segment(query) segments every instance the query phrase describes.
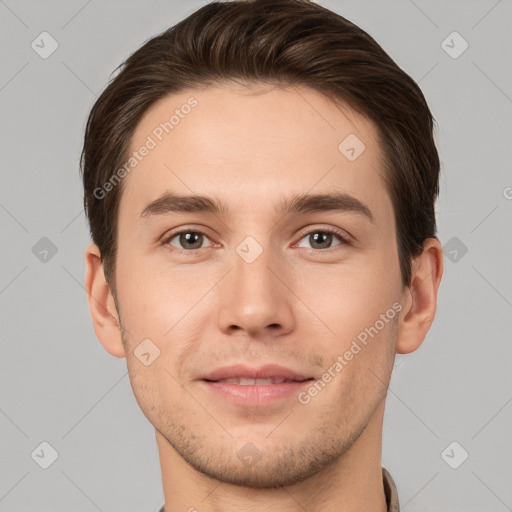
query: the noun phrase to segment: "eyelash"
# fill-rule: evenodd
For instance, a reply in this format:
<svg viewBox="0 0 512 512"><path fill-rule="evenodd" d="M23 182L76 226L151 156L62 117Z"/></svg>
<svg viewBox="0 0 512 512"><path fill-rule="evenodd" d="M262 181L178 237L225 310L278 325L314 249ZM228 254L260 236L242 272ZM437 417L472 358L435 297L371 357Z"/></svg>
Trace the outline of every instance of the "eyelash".
<svg viewBox="0 0 512 512"><path fill-rule="evenodd" d="M306 237L314 233L326 233L334 235L338 237L341 242L337 245L324 249L304 248L313 251L325 252L336 247L344 245L350 245L348 238L343 231L332 228L315 228L303 234L296 243L298 243ZM199 229L193 228L195 229L184 229L172 233L164 238L163 244L170 247L170 241L182 234L187 233L193 233L200 234L210 239L207 233ZM196 249L183 249L172 246L174 250L188 253L192 253L200 249L204 249L208 247L203 247Z"/></svg>

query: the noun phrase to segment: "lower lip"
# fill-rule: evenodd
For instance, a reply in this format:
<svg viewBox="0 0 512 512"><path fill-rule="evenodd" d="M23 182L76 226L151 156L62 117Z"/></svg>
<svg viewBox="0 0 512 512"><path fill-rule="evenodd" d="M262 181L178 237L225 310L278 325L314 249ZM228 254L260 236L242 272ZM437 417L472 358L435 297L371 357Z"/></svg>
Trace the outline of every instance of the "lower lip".
<svg viewBox="0 0 512 512"><path fill-rule="evenodd" d="M225 382L199 381L208 389L216 395L237 405L246 406L265 406L297 394L305 387L311 384L314 379L310 379L300 382L284 382L279 384L265 385L241 385Z"/></svg>

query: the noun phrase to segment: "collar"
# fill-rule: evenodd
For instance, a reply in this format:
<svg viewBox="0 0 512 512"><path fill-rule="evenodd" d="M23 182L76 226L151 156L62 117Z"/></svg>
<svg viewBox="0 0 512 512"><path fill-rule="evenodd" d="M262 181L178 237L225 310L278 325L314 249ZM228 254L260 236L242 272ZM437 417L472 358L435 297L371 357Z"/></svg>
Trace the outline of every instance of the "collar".
<svg viewBox="0 0 512 512"><path fill-rule="evenodd" d="M386 499L388 512L400 512L400 509L398 495L396 485L389 472L383 467L382 470L384 488Z"/></svg>

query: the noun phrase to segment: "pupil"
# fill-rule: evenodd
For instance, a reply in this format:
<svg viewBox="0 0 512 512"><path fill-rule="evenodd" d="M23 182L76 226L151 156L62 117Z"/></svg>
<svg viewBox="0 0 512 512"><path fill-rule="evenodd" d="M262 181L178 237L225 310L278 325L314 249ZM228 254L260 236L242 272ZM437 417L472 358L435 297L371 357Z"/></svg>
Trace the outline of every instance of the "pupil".
<svg viewBox="0 0 512 512"><path fill-rule="evenodd" d="M332 234L324 232L318 232L311 235L314 244L321 245L323 249L324 248L329 247L332 240Z"/></svg>
<svg viewBox="0 0 512 512"><path fill-rule="evenodd" d="M198 233L192 233L194 232L190 233L181 234L180 239L180 243L186 248L197 248L201 247L202 243L202 234Z"/></svg>

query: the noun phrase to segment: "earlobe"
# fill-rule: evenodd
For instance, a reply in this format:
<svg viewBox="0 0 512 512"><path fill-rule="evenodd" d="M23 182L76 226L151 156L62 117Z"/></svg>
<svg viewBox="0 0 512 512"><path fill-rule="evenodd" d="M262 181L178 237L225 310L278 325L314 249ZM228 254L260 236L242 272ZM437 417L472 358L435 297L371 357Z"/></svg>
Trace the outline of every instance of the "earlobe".
<svg viewBox="0 0 512 512"><path fill-rule="evenodd" d="M120 325L113 296L109 286L105 279L99 247L95 244L91 244L86 248L85 259L86 267L85 286L94 329L98 339L105 349L113 356L122 358L126 356L122 339Z"/></svg>
<svg viewBox="0 0 512 512"><path fill-rule="evenodd" d="M413 260L411 285L404 291L402 304L404 304L396 346L396 352L402 354L410 353L419 348L432 324L435 316L437 305L437 295L443 271L443 254L440 242L436 239L429 238L425 241L422 253Z"/></svg>

